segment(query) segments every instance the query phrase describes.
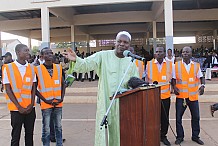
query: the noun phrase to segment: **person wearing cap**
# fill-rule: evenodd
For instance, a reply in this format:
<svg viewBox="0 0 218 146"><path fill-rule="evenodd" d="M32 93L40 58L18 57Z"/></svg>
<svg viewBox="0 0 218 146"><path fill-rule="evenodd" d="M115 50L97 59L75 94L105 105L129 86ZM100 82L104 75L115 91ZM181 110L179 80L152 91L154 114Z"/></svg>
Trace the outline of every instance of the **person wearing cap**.
<svg viewBox="0 0 218 146"><path fill-rule="evenodd" d="M105 146L107 140L105 136L105 128L100 129L100 125L106 111L109 106L110 102L110 98L115 92L128 66L131 62L131 57L124 57L123 52L129 49L130 46L131 36L127 31L123 31L118 33L116 37L115 48L114 50L101 51L94 54L84 59L77 57L75 52L71 50L70 52L64 52L63 55L70 60L70 64L68 74L72 74L74 72L82 72L82 73L94 70L97 74L99 76L98 89L97 105L96 118L95 141L95 146ZM108 146L120 146L120 141L119 104L119 99L116 99L110 110L108 117ZM123 89L127 89L127 83L130 78L134 76L139 78L139 74L135 63L132 63L130 68L125 78L120 90Z"/></svg>
<svg viewBox="0 0 218 146"><path fill-rule="evenodd" d="M4 63L1 67L1 74L3 80L3 75L2 71L4 70L5 64L9 64L9 63L13 62L12 55L10 52L6 52L5 55L2 56L2 58L4 58L3 64ZM3 92L4 88L3 84L2 83L1 92Z"/></svg>
<svg viewBox="0 0 218 146"><path fill-rule="evenodd" d="M7 64L13 62L12 55L10 52L6 52L5 55L2 56L3 59L4 57L4 64Z"/></svg>

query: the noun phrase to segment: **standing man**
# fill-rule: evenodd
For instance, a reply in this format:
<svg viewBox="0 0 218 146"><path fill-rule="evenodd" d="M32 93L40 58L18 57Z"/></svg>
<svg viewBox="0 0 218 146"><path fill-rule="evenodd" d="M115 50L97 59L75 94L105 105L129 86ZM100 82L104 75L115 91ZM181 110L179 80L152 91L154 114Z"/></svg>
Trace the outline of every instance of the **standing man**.
<svg viewBox="0 0 218 146"><path fill-rule="evenodd" d="M145 72L145 80L151 84L155 81L157 81L159 85L160 84L164 84L161 88L161 131L160 130L161 136L161 143L162 141L165 145L169 146L171 145L166 136L168 132L169 122L169 117L170 101L171 103L170 96L170 86L169 82L171 81L172 77L172 62L168 61L167 61L164 59L165 55L165 49L162 47L157 47L155 51L155 54L156 58L148 62L147 65Z"/></svg>
<svg viewBox="0 0 218 146"><path fill-rule="evenodd" d="M57 146L61 146L63 145L62 136L62 124L61 126L63 100L65 92L64 77L63 78L64 75L62 71L62 68L60 64L54 64L53 61L53 53L51 49L47 48L43 48L41 51L41 55L42 55L45 61L45 62L36 68L36 72L38 80L38 89L36 92L36 94L41 100L40 104L42 113L42 138L43 146L49 146L50 144L50 121L53 114L53 121L55 129L56 143Z"/></svg>
<svg viewBox="0 0 218 146"><path fill-rule="evenodd" d="M182 61L176 62L175 67L175 71L173 75L173 85L174 91L176 95L176 126L177 138L175 142L176 145L179 145L183 140L184 142L184 132L182 124L182 117L187 107L188 106L190 110L192 119L191 121L192 131L192 140L197 143L204 146L204 142L200 139L199 135L200 131L200 116L198 98L198 94L203 95L205 86L205 80L202 73L200 68L200 64L195 62L191 61L192 53L192 49L189 47L184 47L182 50ZM200 79L201 84L199 88L199 81Z"/></svg>
<svg viewBox="0 0 218 146"><path fill-rule="evenodd" d="M167 54L165 58L166 60L172 62L174 65L175 61L175 58L172 53L172 49L169 48L167 51Z"/></svg>
<svg viewBox="0 0 218 146"><path fill-rule="evenodd" d="M6 52L4 56L1 57L4 58L3 65L1 67L1 77L3 80L3 73L2 73L4 69L5 65L5 64L9 64L9 63L13 62L12 55L10 52ZM3 92L4 88L4 86L2 82L1 81L2 87L1 88L1 92Z"/></svg>
<svg viewBox="0 0 218 146"><path fill-rule="evenodd" d="M95 146L106 146L105 129L100 130L100 124L108 107L110 103L110 98L115 92L120 82L123 77L127 67L131 62L131 57L124 57L123 54L124 51L129 49L130 46L131 36L128 32L122 31L117 34L116 39L115 48L114 50L102 51L96 53L84 59L79 58L74 51L63 53L70 61L70 67L68 71L69 75L73 73L73 71L78 72L86 72L94 70L97 74L99 76L97 106L96 120L95 141ZM119 107L119 99L116 99L114 103L108 116L108 128L109 136L108 134L109 141L108 146L120 146L120 142ZM130 78L134 76L137 77L139 76L136 66L133 62L126 76L122 85L121 84L121 89L127 88L127 83Z"/></svg>
<svg viewBox="0 0 218 146"><path fill-rule="evenodd" d="M33 136L35 117L36 117L35 112L34 103L35 99L36 83L36 79L33 65L28 64L26 60L28 59L29 55L29 49L26 45L20 44L19 44L15 47L15 51L17 56L17 60L9 64L5 65L3 72L3 77L4 75L3 81L6 91L6 98L8 105L8 109L10 110L11 118L11 124L12 128L11 137L12 137L11 142L11 146L19 146L20 137L21 133L22 125L24 125L25 131L25 146L33 146Z"/></svg>
<svg viewBox="0 0 218 146"><path fill-rule="evenodd" d="M144 72L144 70L145 66L143 61L139 60L138 61L136 58L135 63L136 64L139 74L141 80ZM135 51L133 47L130 47L129 50L131 53L135 54Z"/></svg>

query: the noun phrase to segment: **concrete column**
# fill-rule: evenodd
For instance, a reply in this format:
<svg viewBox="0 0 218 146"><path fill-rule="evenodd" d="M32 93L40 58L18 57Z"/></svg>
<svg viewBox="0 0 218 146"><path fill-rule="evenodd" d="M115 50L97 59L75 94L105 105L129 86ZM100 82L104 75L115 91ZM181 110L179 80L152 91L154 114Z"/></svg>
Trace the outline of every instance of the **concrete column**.
<svg viewBox="0 0 218 146"><path fill-rule="evenodd" d="M89 44L90 40L90 36L91 35L87 34L87 53L90 53L90 45Z"/></svg>
<svg viewBox="0 0 218 146"><path fill-rule="evenodd" d="M166 50L170 49L168 48L172 49L172 53L174 54L173 38L173 15L172 0L164 0L164 9L165 15L164 13L165 17L165 29L166 45Z"/></svg>
<svg viewBox="0 0 218 146"><path fill-rule="evenodd" d="M32 49L31 38L28 38L28 45L29 49Z"/></svg>
<svg viewBox="0 0 218 146"><path fill-rule="evenodd" d="M217 50L217 30L214 30L213 33L213 46L214 50Z"/></svg>
<svg viewBox="0 0 218 146"><path fill-rule="evenodd" d="M153 53L155 53L155 50L157 46L157 41L156 43L157 37L156 25L156 21L153 21Z"/></svg>
<svg viewBox="0 0 218 146"><path fill-rule="evenodd" d="M1 30L0 32L0 56L2 56L2 47L1 34ZM1 66L3 63L1 59L0 64Z"/></svg>
<svg viewBox="0 0 218 146"><path fill-rule="evenodd" d="M76 48L75 43L75 29L74 25L71 25L71 40L72 48L75 52L75 46Z"/></svg>
<svg viewBox="0 0 218 146"><path fill-rule="evenodd" d="M42 39L42 43L40 49L44 48L45 47L50 47L50 30L49 15L49 8L45 6L44 5L41 9L41 25Z"/></svg>
<svg viewBox="0 0 218 146"><path fill-rule="evenodd" d="M149 42L150 32L147 32L146 35L146 48L150 53L150 47Z"/></svg>
<svg viewBox="0 0 218 146"><path fill-rule="evenodd" d="M2 48L2 44L1 35L1 30L0 32L0 48Z"/></svg>

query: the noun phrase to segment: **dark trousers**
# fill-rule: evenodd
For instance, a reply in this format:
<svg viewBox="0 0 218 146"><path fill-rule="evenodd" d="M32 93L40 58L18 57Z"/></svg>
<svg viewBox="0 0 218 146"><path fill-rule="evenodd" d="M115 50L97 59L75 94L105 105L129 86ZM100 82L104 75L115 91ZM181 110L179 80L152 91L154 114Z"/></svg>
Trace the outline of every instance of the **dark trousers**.
<svg viewBox="0 0 218 146"><path fill-rule="evenodd" d="M168 133L169 123L169 115L170 105L171 99L169 98L165 99L162 99L161 102L161 132L160 130L161 135L161 139L166 138L166 134Z"/></svg>
<svg viewBox="0 0 218 146"><path fill-rule="evenodd" d="M176 126L177 138L184 138L184 130L182 124L182 117L187 107L188 106L190 110L191 114L191 119L192 135L192 139L197 139L199 138L200 128L200 120L199 105L198 101L190 101L187 97L187 99L176 98ZM185 106L183 105L184 101L185 99L186 101L187 106Z"/></svg>
<svg viewBox="0 0 218 146"><path fill-rule="evenodd" d="M17 111L12 111L10 112L11 116L11 122L12 130L11 135L12 137L11 142L11 146L19 146L20 137L22 128L22 125L24 125L25 131L25 146L33 146L33 137L34 125L36 116L35 112L35 108L33 108L33 110L28 114L21 114Z"/></svg>
<svg viewBox="0 0 218 146"><path fill-rule="evenodd" d="M55 137L55 133L54 120L54 115L52 111L51 115L50 124L50 138L51 140L55 140L56 138Z"/></svg>

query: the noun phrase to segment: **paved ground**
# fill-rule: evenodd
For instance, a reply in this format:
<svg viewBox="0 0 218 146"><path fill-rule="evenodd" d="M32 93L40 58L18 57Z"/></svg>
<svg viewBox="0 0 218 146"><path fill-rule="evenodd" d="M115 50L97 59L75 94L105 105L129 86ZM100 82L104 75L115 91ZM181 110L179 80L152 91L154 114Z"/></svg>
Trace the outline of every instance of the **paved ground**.
<svg viewBox="0 0 218 146"><path fill-rule="evenodd" d="M95 119L97 87L97 81L91 82L86 81L83 83L79 82L75 82L72 88L67 89L67 94L65 98L65 103L63 111L63 137L67 139L63 146L94 146L94 139ZM218 92L218 81L213 80L211 81L207 81L207 83L205 95L200 97L201 125L201 133L200 135L206 146L218 146L218 125L217 127L218 119L218 113L215 114L215 118L212 118L209 111L209 105L215 102L218 102L218 98L216 97ZM10 145L10 129L11 131L10 122L10 115L5 104L3 95L0 95L0 142L0 146L6 146ZM185 140L182 146L196 146L198 145L191 141L191 134L190 113L188 108L185 113L183 122L185 130ZM35 146L41 146L41 113L38 106L36 107L37 113L37 117L35 126L34 139ZM175 104L174 102L175 98L173 95L171 107L170 119L171 127L175 133ZM169 131L168 137L169 139L173 146L174 144L175 138L172 131L170 129ZM23 137L21 140L23 146ZM55 144L50 145L54 146Z"/></svg>

